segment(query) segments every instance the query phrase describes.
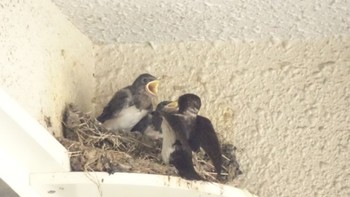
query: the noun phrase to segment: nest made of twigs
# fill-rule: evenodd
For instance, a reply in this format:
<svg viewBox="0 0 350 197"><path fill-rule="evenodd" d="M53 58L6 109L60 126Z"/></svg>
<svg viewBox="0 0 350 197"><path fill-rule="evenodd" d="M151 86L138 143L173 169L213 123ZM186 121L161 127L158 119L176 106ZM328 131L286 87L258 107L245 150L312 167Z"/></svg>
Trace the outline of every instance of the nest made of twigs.
<svg viewBox="0 0 350 197"><path fill-rule="evenodd" d="M111 131L106 130L97 120L89 115L78 110L74 105L70 104L66 108L63 121L64 131L64 136L58 139L67 149L70 153L70 160L72 171L103 171L111 173L118 172L126 172L143 173L167 175L176 175L176 171L174 167L163 164L160 156L161 148L161 140L155 140L148 137L137 132ZM224 182L233 180L237 175L241 174L235 155L235 146L228 144L222 144L223 161L223 171L219 181ZM202 150L198 153L194 154L194 164L198 173L208 181L218 182L215 171L207 155Z"/></svg>

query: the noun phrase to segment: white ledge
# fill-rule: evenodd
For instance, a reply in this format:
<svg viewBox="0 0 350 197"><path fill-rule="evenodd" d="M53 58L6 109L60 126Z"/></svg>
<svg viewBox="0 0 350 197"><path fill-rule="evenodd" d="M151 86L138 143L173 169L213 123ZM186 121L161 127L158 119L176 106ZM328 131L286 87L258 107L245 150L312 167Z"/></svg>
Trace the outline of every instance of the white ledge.
<svg viewBox="0 0 350 197"><path fill-rule="evenodd" d="M70 166L68 152L49 132L23 109L0 88L0 173L0 177L18 194L23 197L33 197L38 195L36 193L29 184L29 174L37 172L65 172L70 171Z"/></svg>
<svg viewBox="0 0 350 197"><path fill-rule="evenodd" d="M230 186L214 183L199 181L188 181L179 177L147 174L127 173L116 173L112 175L102 172L95 172L91 173L87 172L71 172L69 173L53 173L35 174L31 175L31 185L43 196L57 197L70 196L75 196L94 197L101 196L105 197L126 196L130 197L147 196L158 196L177 197L181 196L192 197L252 197L255 196L246 191Z"/></svg>

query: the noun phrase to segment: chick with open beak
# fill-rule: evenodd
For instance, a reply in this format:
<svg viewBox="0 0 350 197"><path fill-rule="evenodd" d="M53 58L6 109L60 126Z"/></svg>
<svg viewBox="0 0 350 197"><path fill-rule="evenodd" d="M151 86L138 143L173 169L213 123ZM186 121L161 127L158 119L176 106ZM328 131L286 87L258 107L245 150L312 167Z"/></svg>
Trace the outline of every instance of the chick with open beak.
<svg viewBox="0 0 350 197"><path fill-rule="evenodd" d="M152 99L157 96L158 90L159 80L155 77L151 75L146 73L147 74L142 74L136 78L132 85L125 87L117 91L112 98L104 108L102 113L97 118L107 129L112 130L120 130L129 131L144 117L151 112L153 108Z"/></svg>

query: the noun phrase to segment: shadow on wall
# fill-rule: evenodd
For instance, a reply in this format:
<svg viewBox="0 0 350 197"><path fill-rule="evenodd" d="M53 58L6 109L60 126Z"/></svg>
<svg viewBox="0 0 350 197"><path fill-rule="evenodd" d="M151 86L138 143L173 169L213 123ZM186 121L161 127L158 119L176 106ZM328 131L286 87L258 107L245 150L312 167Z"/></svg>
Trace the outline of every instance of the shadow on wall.
<svg viewBox="0 0 350 197"><path fill-rule="evenodd" d="M1 178L0 180L0 196L5 197L20 197L4 182Z"/></svg>

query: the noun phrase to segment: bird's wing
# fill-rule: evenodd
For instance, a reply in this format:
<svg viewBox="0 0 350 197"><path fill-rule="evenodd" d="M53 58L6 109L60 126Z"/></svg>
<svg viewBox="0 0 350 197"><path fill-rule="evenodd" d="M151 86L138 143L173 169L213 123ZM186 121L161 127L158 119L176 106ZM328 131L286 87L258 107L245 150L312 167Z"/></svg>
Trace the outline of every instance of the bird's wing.
<svg viewBox="0 0 350 197"><path fill-rule="evenodd" d="M161 127L163 120L162 116L161 115L158 111L154 111L150 113L148 113L130 130L133 131L138 131L142 133L144 133L149 126L153 126L153 130L161 133Z"/></svg>
<svg viewBox="0 0 350 197"><path fill-rule="evenodd" d="M147 128L151 123L152 115L150 114L146 114L131 130L132 132L136 131L140 131L138 132L144 133Z"/></svg>
<svg viewBox="0 0 350 197"><path fill-rule="evenodd" d="M152 118L151 121L153 126L156 131L158 131L163 132L161 131L161 127L163 120L163 119L160 113L161 112L155 111L154 110L151 114Z"/></svg>
<svg viewBox="0 0 350 197"><path fill-rule="evenodd" d="M197 152L200 150L200 132L197 132L196 128L192 131L191 132L189 136L188 142L190 147L191 147L192 151Z"/></svg>
<svg viewBox="0 0 350 197"><path fill-rule="evenodd" d="M109 119L111 119L114 115L118 113L126 106L130 105L131 100L132 102L132 97L131 92L129 88L123 88L115 93L115 94L107 105L103 110L102 114L98 117L97 118L98 121L102 123Z"/></svg>
<svg viewBox="0 0 350 197"><path fill-rule="evenodd" d="M178 171L178 174L182 177L189 180L203 180L203 178L195 171L192 160L192 153L186 150L178 139L176 141L173 146L174 147L174 151L170 154L170 163L174 165Z"/></svg>
<svg viewBox="0 0 350 197"><path fill-rule="evenodd" d="M196 124L195 128L193 132L194 138L198 139L200 145L208 155L212 161L217 173L220 174L222 169L222 158L221 149L219 141L212 124L210 120L202 116L197 116Z"/></svg>

